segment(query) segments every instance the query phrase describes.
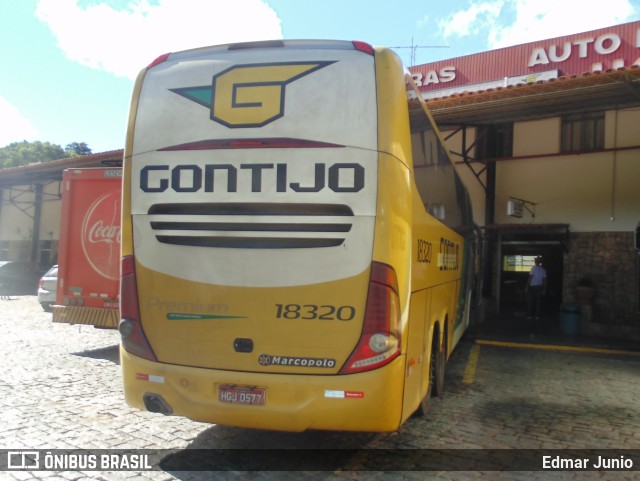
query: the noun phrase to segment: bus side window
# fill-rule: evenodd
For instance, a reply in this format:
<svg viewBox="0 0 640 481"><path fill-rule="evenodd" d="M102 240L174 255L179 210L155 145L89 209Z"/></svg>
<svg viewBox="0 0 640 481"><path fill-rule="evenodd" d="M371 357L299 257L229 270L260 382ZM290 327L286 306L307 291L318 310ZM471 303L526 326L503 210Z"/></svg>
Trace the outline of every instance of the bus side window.
<svg viewBox="0 0 640 481"><path fill-rule="evenodd" d="M453 166L449 160L444 148L435 132L431 129L412 133L412 150L414 162L414 176L417 190L429 214L453 228L458 228L463 222L462 213L457 198L459 190L457 175Z"/></svg>

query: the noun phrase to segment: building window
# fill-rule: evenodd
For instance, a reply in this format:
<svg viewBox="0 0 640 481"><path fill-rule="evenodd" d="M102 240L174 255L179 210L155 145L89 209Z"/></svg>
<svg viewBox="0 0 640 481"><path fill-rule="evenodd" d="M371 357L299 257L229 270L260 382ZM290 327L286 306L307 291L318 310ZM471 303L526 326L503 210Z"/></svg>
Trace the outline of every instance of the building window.
<svg viewBox="0 0 640 481"><path fill-rule="evenodd" d="M579 114L568 115L562 118L562 152L592 151L599 150L604 148L604 112L599 113Z"/></svg>
<svg viewBox="0 0 640 481"><path fill-rule="evenodd" d="M476 139L476 160L487 160L510 157L513 155L513 123L505 123L486 126L481 126L477 128Z"/></svg>
<svg viewBox="0 0 640 481"><path fill-rule="evenodd" d="M52 249L52 241L48 240L49 241L42 241L41 244L40 255L40 259L39 264L43 267L48 268L52 263L51 259Z"/></svg>
<svg viewBox="0 0 640 481"><path fill-rule="evenodd" d="M535 264L535 259L539 256L527 255L508 255L503 257L503 272L529 272Z"/></svg>

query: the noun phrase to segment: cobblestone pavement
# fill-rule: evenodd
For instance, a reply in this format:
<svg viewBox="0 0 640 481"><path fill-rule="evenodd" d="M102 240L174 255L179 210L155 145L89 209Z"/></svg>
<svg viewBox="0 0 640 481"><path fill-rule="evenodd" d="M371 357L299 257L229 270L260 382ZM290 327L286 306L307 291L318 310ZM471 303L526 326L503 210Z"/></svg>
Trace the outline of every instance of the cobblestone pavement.
<svg viewBox="0 0 640 481"><path fill-rule="evenodd" d="M184 448L218 449L283 448L408 449L509 449L640 449L640 357L514 349L463 342L452 356L447 373L447 391L444 399L435 399L429 417L411 419L396 433L381 434L320 432L280 433L214 426L130 409L123 400L118 359L118 333L86 327L51 323L51 315L43 312L33 296L0 301L1 362L0 381L0 448L5 449L175 449L179 456ZM398 471L387 472L366 470L376 451L357 451L349 463L356 470L342 471L339 465L322 472L229 471L210 473L191 471L36 472L0 471L0 479L109 480L284 479L410 480L441 479L556 480L571 479L636 480L638 472L533 471L489 472L458 471L442 472ZM473 376L468 369L472 351L479 359Z"/></svg>

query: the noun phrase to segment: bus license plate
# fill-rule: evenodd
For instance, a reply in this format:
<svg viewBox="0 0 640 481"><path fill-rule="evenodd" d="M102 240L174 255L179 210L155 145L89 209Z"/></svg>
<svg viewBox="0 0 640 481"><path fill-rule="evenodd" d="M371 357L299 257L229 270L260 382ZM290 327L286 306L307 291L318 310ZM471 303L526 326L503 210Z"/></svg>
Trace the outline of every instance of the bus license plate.
<svg viewBox="0 0 640 481"><path fill-rule="evenodd" d="M266 389L260 388L238 386L222 385L219 389L219 401L227 403L251 405L265 405L266 401Z"/></svg>

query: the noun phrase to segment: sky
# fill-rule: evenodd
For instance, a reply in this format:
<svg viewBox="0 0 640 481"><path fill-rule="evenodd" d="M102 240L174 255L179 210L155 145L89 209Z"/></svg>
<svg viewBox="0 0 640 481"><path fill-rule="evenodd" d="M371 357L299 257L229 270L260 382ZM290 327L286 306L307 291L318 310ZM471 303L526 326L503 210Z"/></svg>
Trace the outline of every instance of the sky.
<svg viewBox="0 0 640 481"><path fill-rule="evenodd" d="M65 146L74 142L84 142L96 153L124 148L129 106L134 80L140 70L161 54L195 47L244 41L284 38L360 40L373 44L394 48L406 65L416 65L640 20L640 0L205 0L0 0L0 55L2 59L0 74L0 147L16 142L39 141Z"/></svg>

